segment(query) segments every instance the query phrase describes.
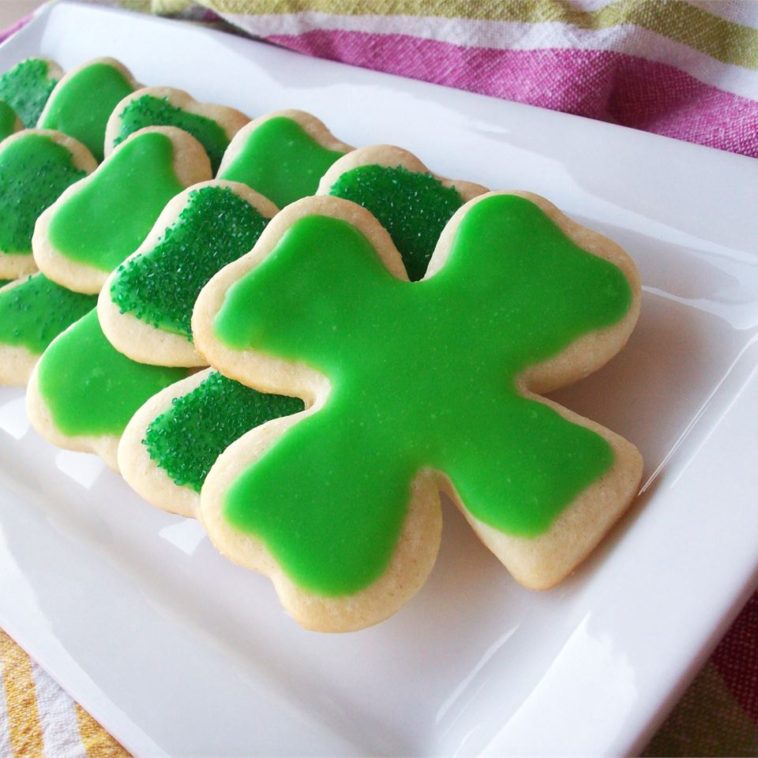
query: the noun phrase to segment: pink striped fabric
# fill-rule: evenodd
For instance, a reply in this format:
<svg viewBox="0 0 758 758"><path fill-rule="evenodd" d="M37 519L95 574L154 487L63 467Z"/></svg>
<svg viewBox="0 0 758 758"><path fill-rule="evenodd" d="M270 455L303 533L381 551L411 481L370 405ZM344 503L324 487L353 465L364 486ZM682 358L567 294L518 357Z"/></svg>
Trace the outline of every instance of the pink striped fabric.
<svg viewBox="0 0 758 758"><path fill-rule="evenodd" d="M505 50L463 46L398 34L374 34L337 30L319 29L296 35L274 35L266 37L270 41L304 53L489 95L612 122L758 158L758 101L735 95L704 83L672 66L608 50L548 49L526 50Z"/></svg>

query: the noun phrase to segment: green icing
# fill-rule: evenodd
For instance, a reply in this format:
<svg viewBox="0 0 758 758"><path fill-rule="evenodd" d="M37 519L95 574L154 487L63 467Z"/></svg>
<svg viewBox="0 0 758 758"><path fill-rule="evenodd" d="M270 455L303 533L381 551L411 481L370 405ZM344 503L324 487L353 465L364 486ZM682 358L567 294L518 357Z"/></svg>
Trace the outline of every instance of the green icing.
<svg viewBox="0 0 758 758"><path fill-rule="evenodd" d="M0 279L0 288L4 287L4 286L14 280L8 280Z"/></svg>
<svg viewBox="0 0 758 758"><path fill-rule="evenodd" d="M173 224L167 228L160 242L151 250L121 265L111 287L111 298L121 311L130 313L148 324L192 339L191 320L193 306L201 289L218 270L251 250L268 221L258 211L228 188L208 186L188 193L186 204Z"/></svg>
<svg viewBox="0 0 758 758"><path fill-rule="evenodd" d="M55 129L77 139L87 147L98 161L103 160L105 131L108 119L118 102L135 90L120 69L105 63L94 63L83 68L76 72L59 87L51 98L43 118L39 124L40 128Z"/></svg>
<svg viewBox="0 0 758 758"><path fill-rule="evenodd" d="M80 294L59 286L40 273L30 276L22 283L6 290L0 290L0 344L25 347L35 354L41 354L53 339L69 326L96 306L97 296Z"/></svg>
<svg viewBox="0 0 758 758"><path fill-rule="evenodd" d="M430 174L413 172L403 167L388 167L376 165L366 165L351 170L342 175L330 189L329 194L355 202L370 211L390 234L403 259L410 279L414 281L423 277L437 241L446 223L464 202L456 188L445 186Z"/></svg>
<svg viewBox="0 0 758 758"><path fill-rule="evenodd" d="M169 200L183 189L173 170L173 145L169 137L160 133L151 132L136 136L114 153L99 167L86 184L59 206L51 219L48 231L51 242L62 255L106 272L111 271L140 245L149 232L158 216Z"/></svg>
<svg viewBox="0 0 758 758"><path fill-rule="evenodd" d="M592 431L569 422L550 407L520 395L516 379L528 367L552 358L581 336L619 321L631 305L631 289L619 268L578 248L535 204L516 196L492 196L472 206L458 227L446 265L430 279L409 284L391 276L366 238L346 221L315 215L296 220L266 259L230 288L213 325L218 339L235 350L255 349L288 360L305 362L328 377L332 388L325 406L287 431L258 461L250 464L225 493L224 514L231 526L262 539L292 580L323 596L352 593L366 587L385 571L402 529L414 477L426 467L447 473L472 516L507 534L531 537L544 533L569 502L608 470L614 458L608 443Z"/></svg>
<svg viewBox="0 0 758 758"><path fill-rule="evenodd" d="M68 150L47 136L29 132L0 145L0 251L7 253L31 254L31 240L37 217L60 196L61 192L87 173L75 167Z"/></svg>
<svg viewBox="0 0 758 758"><path fill-rule="evenodd" d="M15 132L16 122L16 114L12 107L3 101L0 100L0 141L4 139Z"/></svg>
<svg viewBox="0 0 758 758"><path fill-rule="evenodd" d="M185 486L199 492L211 467L219 456L229 445L251 429L267 421L304 410L303 402L296 398L260 393L213 371L202 383L189 393L174 399L170 408L154 419L147 429L143 442L151 458L178 486Z"/></svg>
<svg viewBox="0 0 758 758"><path fill-rule="evenodd" d="M188 112L171 104L167 98L157 98L148 94L130 101L120 114L120 129L113 145L118 145L135 131L148 126L173 126L184 130L196 138L203 146L208 154L215 175L224 153L229 143L229 139L224 130L216 121L198 114Z"/></svg>
<svg viewBox="0 0 758 758"><path fill-rule="evenodd" d="M48 78L48 62L38 58L31 58L21 62L0 76L0 99L12 107L26 128L33 128L36 124L52 90L56 84L58 80Z"/></svg>
<svg viewBox="0 0 758 758"><path fill-rule="evenodd" d="M131 417L146 400L169 385L185 377L187 370L153 366L134 362L114 349L102 333L96 311L94 310L81 319L49 346L38 363L39 389L58 429L67 436L81 436L120 435Z"/></svg>
<svg viewBox="0 0 758 758"><path fill-rule="evenodd" d="M282 116L269 119L250 132L235 159L224 169L219 178L238 181L247 185L270 199L280 208L300 198L315 194L321 177L343 153L326 149L310 136L301 125L292 119Z"/></svg>

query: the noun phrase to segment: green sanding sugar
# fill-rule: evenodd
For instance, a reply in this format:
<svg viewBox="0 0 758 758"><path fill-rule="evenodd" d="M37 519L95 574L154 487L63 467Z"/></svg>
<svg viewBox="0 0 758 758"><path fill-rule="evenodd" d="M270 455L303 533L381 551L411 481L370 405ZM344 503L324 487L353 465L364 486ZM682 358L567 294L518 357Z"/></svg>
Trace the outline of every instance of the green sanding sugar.
<svg viewBox="0 0 758 758"><path fill-rule="evenodd" d="M222 127L212 119L186 111L171 104L167 98L158 98L148 95L131 100L123 110L120 117L120 130L113 146L119 144L135 131L148 126L172 126L185 130L197 139L203 146L208 154L215 175L230 140Z"/></svg>
<svg viewBox="0 0 758 758"><path fill-rule="evenodd" d="M28 133L0 147L0 252L31 254L31 240L36 220L43 210L50 206L68 186L84 176L86 172L76 168L67 149L46 136L34 133Z"/></svg>
<svg viewBox="0 0 758 758"><path fill-rule="evenodd" d="M192 309L201 289L221 268L250 251L269 220L228 188L210 186L190 192L186 205L154 249L121 265L111 287L111 299L120 309L155 327L179 334L191 340L191 321Z"/></svg>
<svg viewBox="0 0 758 758"><path fill-rule="evenodd" d="M198 493L211 467L226 448L245 433L267 421L304 410L304 404L300 399L258 392L212 371L204 381L188 394L174 399L170 408L158 417L149 425L143 442L152 460L167 473L177 485L189 487Z"/></svg>
<svg viewBox="0 0 758 758"><path fill-rule="evenodd" d="M35 354L41 354L53 339L69 326L96 306L97 296L77 293L60 286L38 272L30 276L23 282L0 293L0 344L25 347Z"/></svg>
<svg viewBox="0 0 758 758"><path fill-rule="evenodd" d="M0 99L10 105L16 113L26 128L33 128L36 124L48 98L58 80L48 79L48 61L37 58L29 58L21 62L0 76Z"/></svg>
<svg viewBox="0 0 758 758"><path fill-rule="evenodd" d="M388 167L376 165L365 165L344 173L330 189L331 195L351 200L369 210L388 231L402 256L410 279L414 281L423 277L435 246L446 223L463 203L463 199L455 188L445 186L431 175L409 171L403 167Z"/></svg>

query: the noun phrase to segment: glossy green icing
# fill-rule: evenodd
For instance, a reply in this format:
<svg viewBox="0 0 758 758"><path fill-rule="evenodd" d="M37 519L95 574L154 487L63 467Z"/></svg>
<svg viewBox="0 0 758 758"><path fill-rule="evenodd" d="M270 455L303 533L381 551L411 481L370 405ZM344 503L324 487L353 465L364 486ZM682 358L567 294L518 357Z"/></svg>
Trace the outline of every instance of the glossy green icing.
<svg viewBox="0 0 758 758"><path fill-rule="evenodd" d="M213 325L219 340L235 350L255 349L284 359L305 362L329 378L332 390L324 407L296 425L231 484L225 495L224 513L231 526L262 539L293 581L324 596L353 593L367 586L385 571L401 531L415 475L427 467L447 474L472 516L507 534L531 537L544 533L564 507L612 466L613 452L602 436L569 422L546 405L521 396L516 379L528 367L555 356L582 335L617 322L630 308L631 289L619 268L576 247L535 204L516 196L493 196L473 205L458 227L447 263L433 278L419 282L402 282L391 276L366 238L345 221L319 216L302 217L285 234L266 260L230 288Z"/></svg>
<svg viewBox="0 0 758 758"><path fill-rule="evenodd" d="M410 279L415 281L423 277L437 241L446 223L464 202L456 188L445 186L432 175L410 171L403 167L389 167L377 165L367 165L355 168L341 175L330 189L329 194L355 202L370 211L390 234L402 257Z"/></svg>
<svg viewBox="0 0 758 758"><path fill-rule="evenodd" d="M0 99L12 107L26 128L31 128L35 127L46 102L52 90L57 83L57 79L49 79L49 66L47 60L36 58L29 58L21 62L0 76Z"/></svg>
<svg viewBox="0 0 758 758"><path fill-rule="evenodd" d="M151 458L177 484L199 492L211 467L221 453L233 442L251 429L273 419L303 410L303 402L295 398L258 392L213 371L203 382L190 392L175 399L169 409L155 418L148 427L143 442Z"/></svg>
<svg viewBox="0 0 758 758"><path fill-rule="evenodd" d="M158 98L151 95L145 95L131 100L121 112L119 133L113 144L118 145L135 131L150 126L175 126L191 134L202 144L209 156L214 174L218 168L224 152L230 141L222 127L214 120L179 108L171 104L167 98Z"/></svg>
<svg viewBox="0 0 758 758"><path fill-rule="evenodd" d="M15 132L16 122L16 114L12 107L0 99L0 141L4 139Z"/></svg>
<svg viewBox="0 0 758 758"><path fill-rule="evenodd" d="M118 102L134 91L134 87L120 69L105 63L94 63L79 70L61 85L52 96L39 126L43 128L58 130L82 142L92 153L99 162L103 159L105 131L108 119Z"/></svg>
<svg viewBox="0 0 758 758"><path fill-rule="evenodd" d="M0 252L30 255L32 250L31 243L34 226L39 215L56 200L65 189L79 179L85 176L85 172L75 167L68 149L46 136L33 133L26 133L0 145Z"/></svg>
<svg viewBox="0 0 758 758"><path fill-rule="evenodd" d="M135 137L110 156L96 171L87 183L57 208L51 219L48 231L50 240L59 253L75 261L89 265L106 272L111 271L139 246L149 232L158 216L169 200L183 189L173 170L173 145L169 137L161 133L149 132Z"/></svg>
<svg viewBox="0 0 758 758"><path fill-rule="evenodd" d="M80 294L59 286L40 273L28 276L24 282L6 290L0 290L0 344L25 347L34 354L41 354L54 338L69 326L96 306L97 296Z"/></svg>
<svg viewBox="0 0 758 758"><path fill-rule="evenodd" d="M100 327L96 311L94 310L77 322L49 346L40 359L38 366L40 392L57 428L68 436L120 435L136 410L148 399L167 386L185 377L188 372L184 369L167 368L136 363L114 349L105 337Z"/></svg>
<svg viewBox="0 0 758 758"><path fill-rule="evenodd" d="M271 200L280 208L298 199L315 193L321 178L328 169L343 153L326 149L311 137L296 120L281 116L269 119L251 131L234 160L221 172L219 178L237 181L246 184Z"/></svg>
<svg viewBox="0 0 758 758"><path fill-rule="evenodd" d="M224 266L250 251L268 222L258 211L228 188L208 186L189 193L186 204L173 224L167 228L160 242L151 250L122 264L119 268L111 286L111 299L120 309L157 328L184 336L191 342L191 319L193 306L202 287Z"/></svg>

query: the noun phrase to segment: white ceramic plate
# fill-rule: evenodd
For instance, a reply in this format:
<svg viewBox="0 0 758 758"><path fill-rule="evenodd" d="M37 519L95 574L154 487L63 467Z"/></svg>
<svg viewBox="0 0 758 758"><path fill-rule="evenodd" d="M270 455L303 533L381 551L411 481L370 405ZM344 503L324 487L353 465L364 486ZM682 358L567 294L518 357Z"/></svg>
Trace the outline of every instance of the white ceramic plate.
<svg viewBox="0 0 758 758"><path fill-rule="evenodd" d="M600 373L558 396L565 403L637 442L647 461L647 485L637 505L586 566L560 589L541 595L518 588L451 507L446 510L442 554L428 584L406 608L385 624L359 633L332 637L303 632L281 612L268 580L232 566L215 553L198 525L151 509L93 457L54 450L28 429L21 391L0 390L0 624L128 748L139 754L345 753L414 754L617 754L638 751L754 585L758 550L758 467L755 456L758 422L758 251L758 162L628 129L321 61L186 25L62 2L47 11L0 49L0 70L33 53L51 56L67 69L93 56L113 55L125 61L141 82L185 87L199 99L231 104L255 115L283 107L305 108L321 116L340 138L357 145L388 141L411 148L437 172L499 188L528 188L549 197L570 214L620 241L639 263L645 284L643 316L627 349Z"/></svg>

